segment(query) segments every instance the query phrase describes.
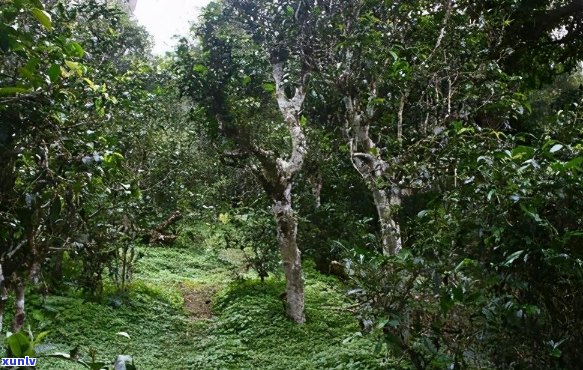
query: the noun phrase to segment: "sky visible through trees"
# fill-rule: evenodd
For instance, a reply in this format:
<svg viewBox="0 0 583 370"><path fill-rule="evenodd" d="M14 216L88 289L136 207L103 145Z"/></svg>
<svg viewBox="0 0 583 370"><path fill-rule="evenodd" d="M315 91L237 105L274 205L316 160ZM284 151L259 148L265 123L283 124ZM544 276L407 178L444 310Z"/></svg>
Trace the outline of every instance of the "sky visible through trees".
<svg viewBox="0 0 583 370"><path fill-rule="evenodd" d="M187 33L191 22L194 22L200 13L201 9L208 4L209 0L139 0L134 14L139 23L145 27L154 39L154 47L151 51L155 54L163 54L168 51L172 50L176 43L176 37Z"/></svg>

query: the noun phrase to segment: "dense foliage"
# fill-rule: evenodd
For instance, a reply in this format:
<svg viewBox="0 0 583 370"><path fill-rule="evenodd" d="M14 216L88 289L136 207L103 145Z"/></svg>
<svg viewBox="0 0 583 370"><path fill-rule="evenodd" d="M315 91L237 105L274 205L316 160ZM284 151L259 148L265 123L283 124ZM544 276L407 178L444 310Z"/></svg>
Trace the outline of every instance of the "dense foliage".
<svg viewBox="0 0 583 370"><path fill-rule="evenodd" d="M70 361L66 365L99 369L111 366L107 357L131 351L137 367L265 368L576 369L583 362L580 331L583 327L583 147L582 2L578 0L432 1L219 0L211 2L174 52L162 57L151 56L149 35L116 2L5 0L0 3L0 331L9 357L49 355ZM82 315L101 316L93 326Z"/></svg>

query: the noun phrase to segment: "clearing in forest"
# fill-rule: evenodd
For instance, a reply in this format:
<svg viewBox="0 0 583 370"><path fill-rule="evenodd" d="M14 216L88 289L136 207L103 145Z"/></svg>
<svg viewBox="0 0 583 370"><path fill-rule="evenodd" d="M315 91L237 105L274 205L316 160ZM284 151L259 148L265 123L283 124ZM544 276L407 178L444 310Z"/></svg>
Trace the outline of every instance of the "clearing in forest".
<svg viewBox="0 0 583 370"><path fill-rule="evenodd" d="M199 246L178 243L177 247L154 247L140 248L143 256L137 263L128 301L120 305L115 303L114 294L106 295L102 302L86 302L76 292L66 296L33 297L29 312L38 322L37 330L42 330L42 326L59 329L52 330L45 342L53 345L55 350L68 351L78 345L81 354L95 349L98 358L111 359L120 352L134 356L137 369L376 369L387 368L382 359L373 350L376 344L373 338L360 336L356 320L351 313L341 308L349 304L344 297L344 289L336 279L319 274L310 262L306 260L306 312L308 320L304 326L297 326L285 317L279 294L285 290L282 277L270 277L263 283L249 273L241 276L240 261L237 256L217 248L216 238L210 237ZM40 358L38 369L83 369L80 365L59 360ZM129 333L130 339L117 335L118 331Z"/></svg>

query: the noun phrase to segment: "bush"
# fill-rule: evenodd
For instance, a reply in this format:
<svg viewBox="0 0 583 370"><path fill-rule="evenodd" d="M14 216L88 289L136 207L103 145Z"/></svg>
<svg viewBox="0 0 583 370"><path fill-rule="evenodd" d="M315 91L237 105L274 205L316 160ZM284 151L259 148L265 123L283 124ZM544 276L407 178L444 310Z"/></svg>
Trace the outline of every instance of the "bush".
<svg viewBox="0 0 583 370"><path fill-rule="evenodd" d="M279 271L279 264L280 256L275 236L276 232L274 219L269 212L262 210L256 210L249 208L242 208L237 210L237 214L221 214L219 217L220 221L226 226L226 231L224 235L225 244L227 248L236 248L241 250L244 255L244 260L246 268L255 270L262 282L271 273Z"/></svg>
<svg viewBox="0 0 583 370"><path fill-rule="evenodd" d="M515 136L502 137L495 132L467 132L452 135L442 158L454 158L458 161L456 182L443 192L439 201L431 203L412 221L410 245L399 257L357 261L352 266L352 275L358 289L353 292L361 303L361 320L364 326L376 331L393 350L404 355L417 368L538 368L553 369L576 368L582 362L580 329L583 325L583 254L580 247L583 240L583 175L583 146L579 141L559 142L548 135L538 138ZM563 130L577 130L575 125L564 125ZM580 132L571 132L570 137L580 137Z"/></svg>

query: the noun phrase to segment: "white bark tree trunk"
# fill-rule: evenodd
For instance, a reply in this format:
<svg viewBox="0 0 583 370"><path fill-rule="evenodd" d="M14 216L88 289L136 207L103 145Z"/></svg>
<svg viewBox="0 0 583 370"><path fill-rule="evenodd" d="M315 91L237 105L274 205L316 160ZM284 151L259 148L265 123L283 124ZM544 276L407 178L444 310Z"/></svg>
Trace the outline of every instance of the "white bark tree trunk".
<svg viewBox="0 0 583 370"><path fill-rule="evenodd" d="M369 132L370 127L368 116L372 116L373 112L366 112L372 108L360 106L358 99L345 96L346 120L345 134L349 142L352 163L367 185L372 194L379 221L383 254L388 255L395 255L402 249L402 242L400 226L395 217L395 209L401 205L401 197L402 191L394 185L388 188L379 185L386 180L389 169L389 164L381 158L379 150L370 137Z"/></svg>
<svg viewBox="0 0 583 370"><path fill-rule="evenodd" d="M300 61L301 70L296 81L288 82L284 69L290 57L288 53L276 45L267 44L272 75L275 83L275 94L279 110L289 132L291 151L286 158L277 156L274 152L259 146L251 134L228 114L228 108L220 97L215 102L219 108L215 108L214 113L223 134L233 140L237 146L236 150L229 153L233 154L238 153L242 156L252 156L258 163L251 164L251 169L262 185L266 193L272 199L272 210L277 226L277 238L281 253L286 282L286 313L294 321L301 324L305 322L304 305L304 283L301 262L301 254L297 244L297 222L292 203L293 177L302 169L307 150L307 141L301 123L301 115L306 94L305 92L308 81L309 69L302 59L307 57L303 54L294 56ZM294 97L288 97L285 89L294 85L295 89Z"/></svg>
<svg viewBox="0 0 583 370"><path fill-rule="evenodd" d="M311 183L312 191L313 197L314 195L315 208L318 209L321 207L321 193L323 185L321 176L316 177L318 178L312 180Z"/></svg>
<svg viewBox="0 0 583 370"><path fill-rule="evenodd" d="M397 204L395 204L395 198L387 194L387 190L374 188L372 190L373 197L378 215L381 229L381 242L383 250L383 254L388 255L396 255L401 250L402 246L401 232L399 223L395 220L394 209Z"/></svg>
<svg viewBox="0 0 583 370"><path fill-rule="evenodd" d="M17 332L21 330L24 324L25 316L25 285L23 281L18 278L13 279L16 281L14 292L15 292L15 315L13 319L11 328L12 332Z"/></svg>
<svg viewBox="0 0 583 370"><path fill-rule="evenodd" d="M305 323L304 304L304 282L301 261L301 254L297 244L297 222L292 205L293 176L302 168L307 150L306 138L300 123L301 110L305 99L304 84L304 76L301 77L294 95L291 99L286 97L284 82L284 65L283 61L272 62L273 74L276 85L276 95L279 108L287 125L291 137L292 151L289 160L277 159L277 173L278 179L274 179L276 184L272 198L274 202L272 210L277 224L277 236L282 256L283 268L286 279L286 313L294 321L301 324Z"/></svg>
<svg viewBox="0 0 583 370"><path fill-rule="evenodd" d="M2 267L2 263L0 263L0 335L2 335L3 325L3 321L5 309L6 302L8 298L8 293Z"/></svg>
<svg viewBox="0 0 583 370"><path fill-rule="evenodd" d="M301 263L301 254L297 245L297 220L294 213L291 202L291 191L292 187L290 182L285 191L283 198L274 201L273 212L277 225L277 237L282 257L283 268L286 279L286 312L289 317L297 323L305 323L304 304L304 284L303 273Z"/></svg>

